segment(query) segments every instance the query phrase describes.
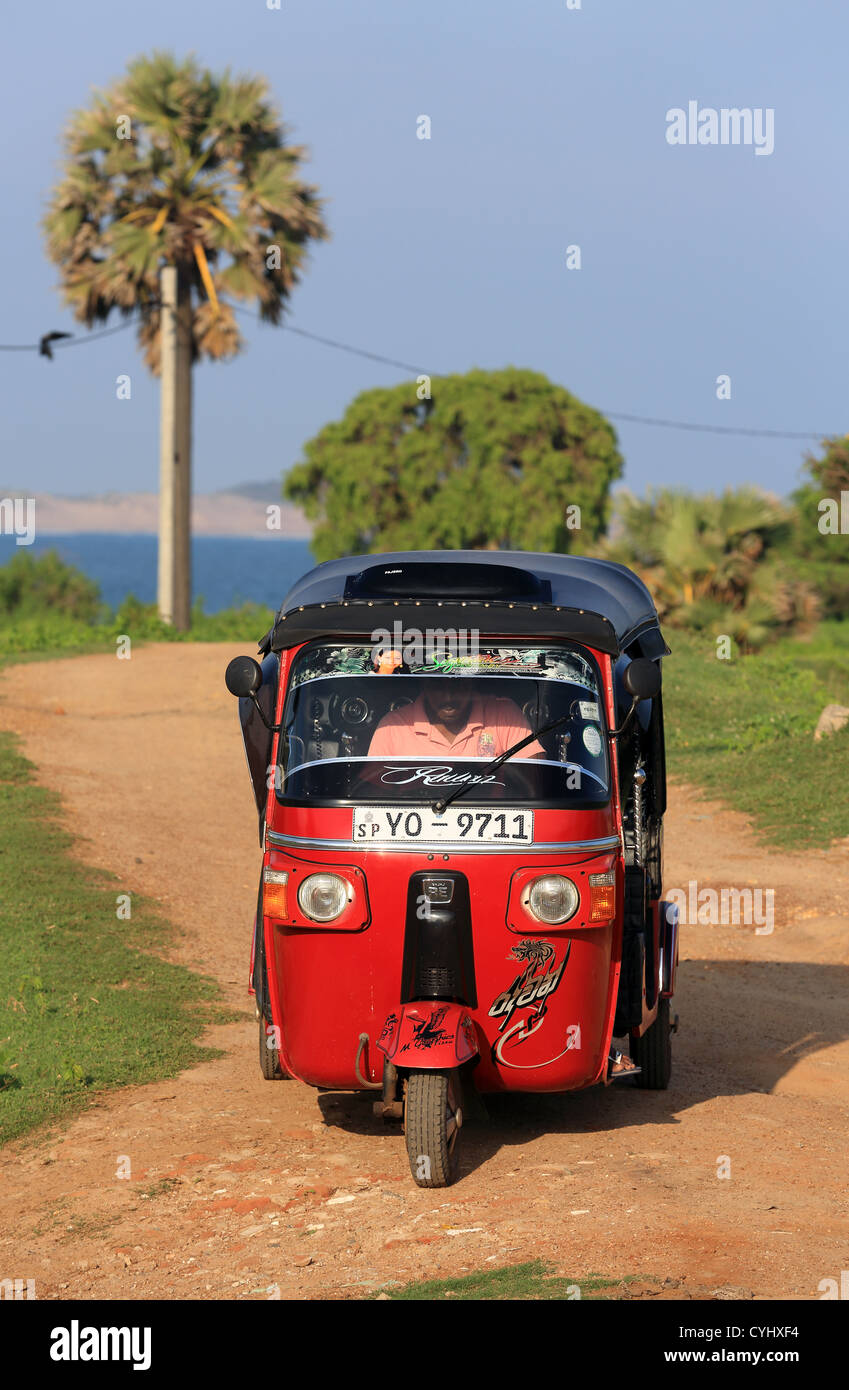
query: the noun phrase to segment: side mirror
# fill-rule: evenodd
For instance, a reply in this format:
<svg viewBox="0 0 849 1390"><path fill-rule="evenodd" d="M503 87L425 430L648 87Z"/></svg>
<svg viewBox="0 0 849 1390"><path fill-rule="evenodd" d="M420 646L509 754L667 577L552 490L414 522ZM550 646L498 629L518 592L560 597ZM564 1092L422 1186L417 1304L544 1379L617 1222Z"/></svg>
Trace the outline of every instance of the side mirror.
<svg viewBox="0 0 849 1390"><path fill-rule="evenodd" d="M233 696L247 698L254 696L261 685L263 679L261 667L254 658L247 656L240 656L235 658L228 664L225 674L225 682L228 690Z"/></svg>
<svg viewBox="0 0 849 1390"><path fill-rule="evenodd" d="M623 683L626 691L636 700L641 701L654 698L660 693L662 681L660 668L657 663L647 658L635 658L626 669L623 676Z"/></svg>

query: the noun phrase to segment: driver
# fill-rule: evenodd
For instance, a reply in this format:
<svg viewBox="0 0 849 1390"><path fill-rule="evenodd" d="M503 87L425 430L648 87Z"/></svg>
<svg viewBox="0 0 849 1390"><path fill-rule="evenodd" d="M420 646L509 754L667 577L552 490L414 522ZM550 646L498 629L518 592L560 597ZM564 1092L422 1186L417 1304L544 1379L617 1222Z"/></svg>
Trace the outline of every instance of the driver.
<svg viewBox="0 0 849 1390"><path fill-rule="evenodd" d="M424 690L413 703L388 713L377 725L370 744L369 755L375 757L419 757L445 756L447 750L457 757L495 759L531 732L531 728L518 706L509 698L484 695L471 688L463 678L427 678ZM518 760L546 756L540 743L535 739L515 755Z"/></svg>

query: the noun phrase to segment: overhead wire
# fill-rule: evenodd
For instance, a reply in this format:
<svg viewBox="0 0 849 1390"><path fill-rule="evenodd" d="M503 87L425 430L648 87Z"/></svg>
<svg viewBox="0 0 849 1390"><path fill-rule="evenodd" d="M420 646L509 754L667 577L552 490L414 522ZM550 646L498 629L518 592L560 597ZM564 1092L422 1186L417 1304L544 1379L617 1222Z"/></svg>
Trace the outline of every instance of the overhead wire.
<svg viewBox="0 0 849 1390"><path fill-rule="evenodd" d="M842 431L824 432L819 430L799 431L759 427L736 426L684 421L605 409L595 407L609 419L654 427L697 433L710 433L730 436L798 440L824 439L840 435ZM284 330L327 347L408 372L414 375L434 375L422 367L333 338L315 333L290 323L282 323ZM124 331L138 321L139 315L134 313L119 325L90 333L82 337L70 336L66 339L52 341L50 345L53 351L84 345ZM27 344L0 344L0 351L42 351L40 343ZM263 322L262 316L244 306L229 304L237 312Z"/></svg>

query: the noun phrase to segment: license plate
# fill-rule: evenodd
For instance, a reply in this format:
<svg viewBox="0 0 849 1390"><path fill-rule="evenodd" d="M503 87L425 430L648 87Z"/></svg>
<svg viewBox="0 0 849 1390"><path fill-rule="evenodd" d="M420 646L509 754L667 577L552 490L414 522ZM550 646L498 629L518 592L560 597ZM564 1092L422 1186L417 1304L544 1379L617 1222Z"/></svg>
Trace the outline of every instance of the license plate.
<svg viewBox="0 0 849 1390"><path fill-rule="evenodd" d="M412 844L420 842L521 845L533 843L533 812L507 808L493 811L449 806L441 815L428 807L400 807L396 805L356 807L353 814L353 840L360 844Z"/></svg>

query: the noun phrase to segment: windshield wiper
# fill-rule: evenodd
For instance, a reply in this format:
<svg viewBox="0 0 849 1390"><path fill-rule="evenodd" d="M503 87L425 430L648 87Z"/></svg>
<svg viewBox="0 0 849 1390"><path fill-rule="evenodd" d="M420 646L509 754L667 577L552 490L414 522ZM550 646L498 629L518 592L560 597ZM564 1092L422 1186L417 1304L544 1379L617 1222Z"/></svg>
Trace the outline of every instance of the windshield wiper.
<svg viewBox="0 0 849 1390"><path fill-rule="evenodd" d="M517 752L540 736L549 732L570 720L572 715L568 713L537 729L532 731L499 756L486 765L479 774L481 778L495 770ZM433 807L435 814L442 814L449 805L478 783L477 777L475 781L466 783L458 788L449 796L436 802Z"/></svg>

